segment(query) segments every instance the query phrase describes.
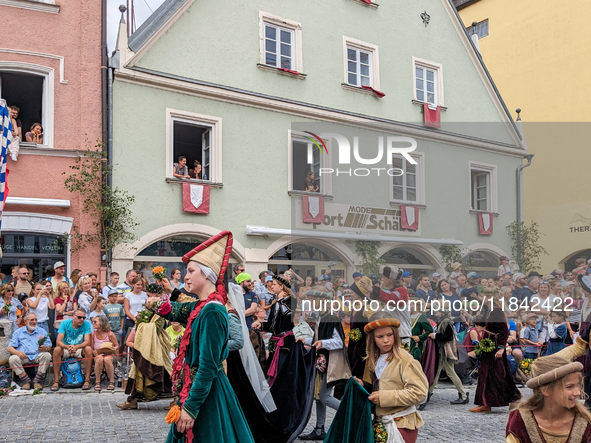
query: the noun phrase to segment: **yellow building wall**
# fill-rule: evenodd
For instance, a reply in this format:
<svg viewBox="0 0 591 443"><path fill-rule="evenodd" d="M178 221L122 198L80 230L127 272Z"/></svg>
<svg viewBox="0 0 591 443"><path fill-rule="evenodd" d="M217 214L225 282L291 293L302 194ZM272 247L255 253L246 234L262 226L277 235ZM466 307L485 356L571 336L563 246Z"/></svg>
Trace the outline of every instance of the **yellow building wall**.
<svg viewBox="0 0 591 443"><path fill-rule="evenodd" d="M479 40L482 57L509 110L515 117L515 109L520 107L529 152L535 155L531 165L524 170L524 213L526 222L537 221L542 235L541 243L550 254L543 257L541 271L548 272L557 267L563 267L566 259L591 248L591 34L586 23L591 16L591 0L481 0L459 11L461 18L466 26L489 19L489 35ZM590 260L591 252L583 255ZM571 122L588 122L575 124Z"/></svg>

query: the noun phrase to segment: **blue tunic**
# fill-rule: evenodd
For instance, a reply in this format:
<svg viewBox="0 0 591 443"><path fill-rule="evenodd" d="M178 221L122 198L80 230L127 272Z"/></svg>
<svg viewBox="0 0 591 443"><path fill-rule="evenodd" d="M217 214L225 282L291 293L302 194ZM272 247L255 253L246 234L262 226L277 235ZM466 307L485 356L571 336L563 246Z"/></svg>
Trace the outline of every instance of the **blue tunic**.
<svg viewBox="0 0 591 443"><path fill-rule="evenodd" d="M546 351L545 356L551 355L565 348L566 347L565 342L566 337L568 332L566 324L563 323L558 326L554 330L558 338L550 338L548 346Z"/></svg>

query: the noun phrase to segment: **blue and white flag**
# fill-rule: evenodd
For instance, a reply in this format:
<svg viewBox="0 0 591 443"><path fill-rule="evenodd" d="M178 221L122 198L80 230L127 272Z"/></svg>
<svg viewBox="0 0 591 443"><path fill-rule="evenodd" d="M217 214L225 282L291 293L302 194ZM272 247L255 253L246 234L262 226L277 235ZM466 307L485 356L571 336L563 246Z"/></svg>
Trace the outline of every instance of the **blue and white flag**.
<svg viewBox="0 0 591 443"><path fill-rule="evenodd" d="M1 148L0 153L0 226L1 228L2 214L8 190L6 185L7 169L7 158L8 146L10 143L12 132L12 127L8 108L7 108L5 100L0 99L0 144Z"/></svg>

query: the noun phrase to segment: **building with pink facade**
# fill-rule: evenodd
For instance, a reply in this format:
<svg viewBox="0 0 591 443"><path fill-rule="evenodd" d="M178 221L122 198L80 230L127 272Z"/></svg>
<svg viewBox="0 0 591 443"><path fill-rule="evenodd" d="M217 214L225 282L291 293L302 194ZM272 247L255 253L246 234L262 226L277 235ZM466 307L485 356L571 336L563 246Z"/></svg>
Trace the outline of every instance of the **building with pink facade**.
<svg viewBox="0 0 591 443"><path fill-rule="evenodd" d="M36 276L44 277L55 261L65 261L67 274L77 267L84 272L99 272L101 265L101 253L98 245L90 245L83 249L74 251L67 242L60 241L64 233L70 234L75 226L82 232L93 230L93 218L84 211L79 195L69 193L64 186L64 181L78 155L103 140L104 72L106 50L103 44L103 2L99 0L0 0L0 15L4 24L4 30L0 45L0 97L6 100L8 106L15 105L20 108L19 119L22 125L22 141L17 161L8 158L9 175L8 180L9 193L2 219L0 243L2 247L1 272L10 274L11 267L17 264L24 264L33 269ZM43 127L43 139L27 142L26 134L36 122Z"/></svg>

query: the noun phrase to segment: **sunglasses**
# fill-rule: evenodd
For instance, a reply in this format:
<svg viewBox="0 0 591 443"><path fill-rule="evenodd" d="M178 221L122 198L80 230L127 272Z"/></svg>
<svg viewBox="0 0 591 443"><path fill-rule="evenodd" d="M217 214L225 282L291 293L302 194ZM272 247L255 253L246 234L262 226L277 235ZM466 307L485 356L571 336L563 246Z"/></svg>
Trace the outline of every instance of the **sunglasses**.
<svg viewBox="0 0 591 443"><path fill-rule="evenodd" d="M84 319L87 317L83 316L74 316L78 319Z"/></svg>

